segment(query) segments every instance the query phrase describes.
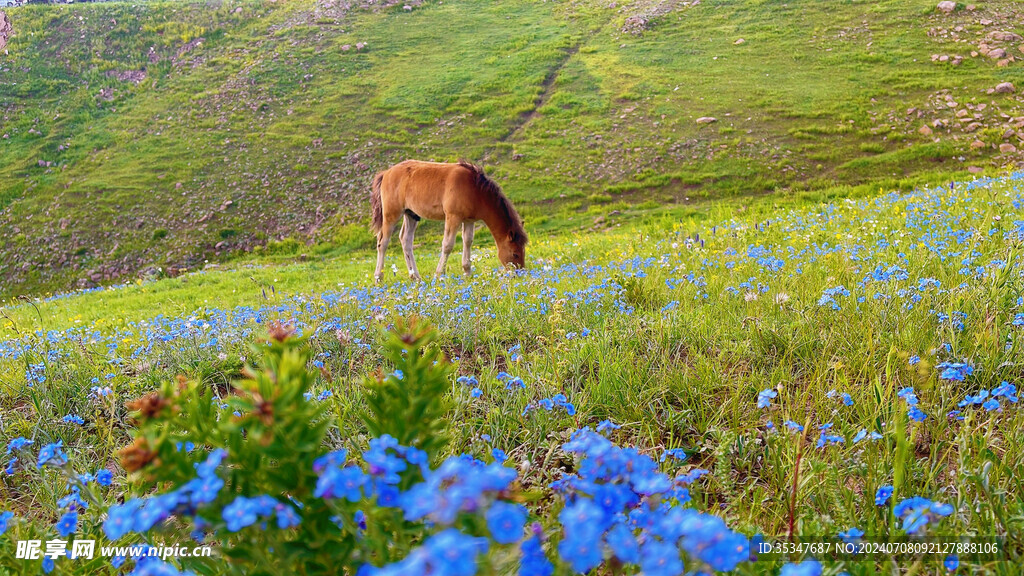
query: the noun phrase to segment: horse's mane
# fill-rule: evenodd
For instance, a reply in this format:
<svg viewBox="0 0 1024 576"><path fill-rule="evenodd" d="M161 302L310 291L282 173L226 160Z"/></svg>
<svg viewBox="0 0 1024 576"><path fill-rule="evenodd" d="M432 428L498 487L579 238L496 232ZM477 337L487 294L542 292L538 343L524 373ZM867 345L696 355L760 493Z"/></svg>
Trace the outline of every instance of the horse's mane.
<svg viewBox="0 0 1024 576"><path fill-rule="evenodd" d="M459 160L458 164L474 173L478 190L492 197L498 207L504 214L509 224L513 242L520 243L526 245L528 238L520 216L502 191L500 186L486 175L481 167L465 160Z"/></svg>

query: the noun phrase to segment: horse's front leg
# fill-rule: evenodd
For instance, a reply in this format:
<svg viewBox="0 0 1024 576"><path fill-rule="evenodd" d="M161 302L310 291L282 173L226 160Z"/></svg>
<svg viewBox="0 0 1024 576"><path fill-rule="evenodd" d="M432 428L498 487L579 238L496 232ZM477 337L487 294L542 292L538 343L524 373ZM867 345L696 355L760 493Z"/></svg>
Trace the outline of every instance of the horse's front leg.
<svg viewBox="0 0 1024 576"><path fill-rule="evenodd" d="M442 277L446 272L448 258L454 247L456 241L457 229L460 222L453 217L447 216L445 222L445 227L440 259L435 274L436 279Z"/></svg>
<svg viewBox="0 0 1024 576"><path fill-rule="evenodd" d="M419 221L408 213L405 213L403 225L400 236L406 263L410 278L418 281L421 279L415 261L413 253L413 246L415 230Z"/></svg>
<svg viewBox="0 0 1024 576"><path fill-rule="evenodd" d="M462 234L463 238L463 246L462 267L465 275L471 275L471 247L473 240L475 228L475 222L471 221L467 221L463 223L463 230Z"/></svg>

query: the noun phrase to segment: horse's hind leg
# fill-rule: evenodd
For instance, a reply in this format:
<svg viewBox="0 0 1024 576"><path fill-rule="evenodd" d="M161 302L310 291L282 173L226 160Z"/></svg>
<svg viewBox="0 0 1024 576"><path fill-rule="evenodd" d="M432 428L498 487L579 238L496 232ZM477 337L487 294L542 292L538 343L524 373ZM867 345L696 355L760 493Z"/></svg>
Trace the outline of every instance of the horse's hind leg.
<svg viewBox="0 0 1024 576"><path fill-rule="evenodd" d="M462 234L463 240L463 246L462 267L465 275L471 275L471 247L473 240L475 228L475 222L471 221L467 221L463 223L463 230Z"/></svg>
<svg viewBox="0 0 1024 576"><path fill-rule="evenodd" d="M379 283L383 277L384 257L396 224L396 219L388 220L385 213L385 219L381 228L378 234L377 247L377 262L374 276L375 282Z"/></svg>
<svg viewBox="0 0 1024 576"><path fill-rule="evenodd" d="M450 215L446 217L444 235L440 259L435 273L435 277L441 277L445 274L447 266L447 260L455 245L458 226L461 222Z"/></svg>
<svg viewBox="0 0 1024 576"><path fill-rule="evenodd" d="M400 238L407 267L410 277L415 280L421 280L420 275L417 269L413 253L413 246L415 230L419 220L408 212L404 214L403 224L400 234Z"/></svg>

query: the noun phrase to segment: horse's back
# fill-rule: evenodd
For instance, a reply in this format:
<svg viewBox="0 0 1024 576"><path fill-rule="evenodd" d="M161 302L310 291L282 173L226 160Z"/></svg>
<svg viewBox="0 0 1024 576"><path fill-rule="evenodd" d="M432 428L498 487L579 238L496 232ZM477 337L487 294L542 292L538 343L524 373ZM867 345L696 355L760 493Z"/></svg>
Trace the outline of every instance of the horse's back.
<svg viewBox="0 0 1024 576"><path fill-rule="evenodd" d="M390 209L401 211L408 210L423 218L438 220L445 220L445 213L475 194L474 177L470 170L459 164L413 160L407 160L390 167L384 174L384 190L388 191L389 198L385 198L385 206L390 205Z"/></svg>

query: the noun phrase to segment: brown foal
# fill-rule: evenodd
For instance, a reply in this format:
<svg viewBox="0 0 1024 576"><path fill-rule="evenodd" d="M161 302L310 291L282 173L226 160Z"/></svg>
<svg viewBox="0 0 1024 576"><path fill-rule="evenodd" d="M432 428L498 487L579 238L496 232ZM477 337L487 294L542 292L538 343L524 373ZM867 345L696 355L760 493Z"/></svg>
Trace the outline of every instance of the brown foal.
<svg viewBox="0 0 1024 576"><path fill-rule="evenodd" d="M377 236L377 262L374 277L378 283L383 277L384 256L396 223L403 218L400 236L407 267L411 278L419 280L420 276L413 255L413 241L416 226L421 218L444 221L444 234L439 262L434 277L445 275L448 257L455 245L458 228L462 226L463 248L462 266L465 274L471 274L470 253L476 220L483 220L495 239L499 259L504 266L524 268L527 236L521 219L498 185L486 175L481 168L468 162L443 163L406 160L374 175L371 194L372 227Z"/></svg>

